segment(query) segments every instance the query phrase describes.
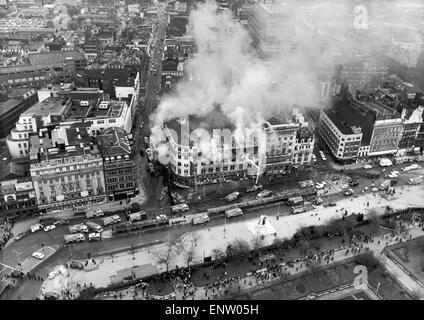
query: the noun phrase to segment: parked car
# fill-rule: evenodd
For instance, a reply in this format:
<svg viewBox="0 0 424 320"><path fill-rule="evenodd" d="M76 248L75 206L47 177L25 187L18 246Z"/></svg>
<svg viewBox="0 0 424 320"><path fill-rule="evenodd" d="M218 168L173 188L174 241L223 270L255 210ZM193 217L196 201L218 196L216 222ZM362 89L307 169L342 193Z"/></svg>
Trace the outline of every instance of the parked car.
<svg viewBox="0 0 424 320"><path fill-rule="evenodd" d="M41 260L45 258L45 255L43 253L39 252L34 252L32 255L33 257L38 259Z"/></svg>
<svg viewBox="0 0 424 320"><path fill-rule="evenodd" d="M355 192L351 189L349 189L345 191L344 194L345 196L349 196L353 194Z"/></svg>
<svg viewBox="0 0 424 320"><path fill-rule="evenodd" d="M20 233L14 237L15 241L19 241L21 239L26 236L27 233L25 232L21 232L23 233Z"/></svg>
<svg viewBox="0 0 424 320"><path fill-rule="evenodd" d="M372 169L372 165L366 164L368 165L364 165L363 168L367 170L370 169Z"/></svg>
<svg viewBox="0 0 424 320"><path fill-rule="evenodd" d="M83 264L79 262L75 261L71 261L70 266L70 268L79 270L83 270L84 268Z"/></svg>
<svg viewBox="0 0 424 320"><path fill-rule="evenodd" d="M319 190L319 189L323 189L324 188L324 184L320 183L316 183L315 188Z"/></svg>
<svg viewBox="0 0 424 320"><path fill-rule="evenodd" d="M352 187L357 186L359 185L359 181L355 180L351 180L353 181L350 181L349 185Z"/></svg>
<svg viewBox="0 0 424 320"><path fill-rule="evenodd" d="M43 228L45 232L46 231L47 232L55 229L56 227L56 225L52 224L54 225L48 225Z"/></svg>
<svg viewBox="0 0 424 320"><path fill-rule="evenodd" d="M372 192L375 193L379 191L379 189L374 187L373 189L372 187Z"/></svg>

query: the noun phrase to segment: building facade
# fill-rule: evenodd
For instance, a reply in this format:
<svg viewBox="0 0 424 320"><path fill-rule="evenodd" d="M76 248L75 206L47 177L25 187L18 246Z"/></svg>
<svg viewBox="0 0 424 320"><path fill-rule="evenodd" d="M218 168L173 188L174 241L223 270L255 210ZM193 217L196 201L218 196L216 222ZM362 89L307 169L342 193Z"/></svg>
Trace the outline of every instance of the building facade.
<svg viewBox="0 0 424 320"><path fill-rule="evenodd" d="M108 201L127 199L135 196L138 191L138 187L136 171L136 166L126 132L119 128L110 128L105 130L95 138L102 154L104 166L105 184Z"/></svg>
<svg viewBox="0 0 424 320"><path fill-rule="evenodd" d="M75 208L106 200L102 157L96 145L94 146L84 127L60 127L52 130L42 129L37 134L30 137L30 172L33 183L39 209L42 212Z"/></svg>
<svg viewBox="0 0 424 320"><path fill-rule="evenodd" d="M360 127L351 127L338 118L337 114L331 110L325 109L327 110L321 110L319 121L319 133L320 137L327 147L332 157L341 162L348 162L357 158L361 146L362 136L362 131Z"/></svg>

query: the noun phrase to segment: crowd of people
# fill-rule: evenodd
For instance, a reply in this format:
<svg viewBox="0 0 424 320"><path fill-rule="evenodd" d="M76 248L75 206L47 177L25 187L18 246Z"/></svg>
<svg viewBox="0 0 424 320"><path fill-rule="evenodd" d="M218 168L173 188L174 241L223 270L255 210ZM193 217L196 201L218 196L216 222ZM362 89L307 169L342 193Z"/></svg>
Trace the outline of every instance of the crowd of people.
<svg viewBox="0 0 424 320"><path fill-rule="evenodd" d="M2 250L9 240L14 237L12 230L14 224L13 222L9 223L7 222L5 222L0 225L0 250Z"/></svg>

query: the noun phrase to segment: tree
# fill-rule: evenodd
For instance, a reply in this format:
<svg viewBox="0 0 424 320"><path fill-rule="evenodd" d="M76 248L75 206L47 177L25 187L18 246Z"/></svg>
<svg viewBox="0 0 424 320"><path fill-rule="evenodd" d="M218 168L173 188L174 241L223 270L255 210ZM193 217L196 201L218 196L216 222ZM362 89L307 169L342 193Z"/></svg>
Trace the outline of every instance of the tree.
<svg viewBox="0 0 424 320"><path fill-rule="evenodd" d="M245 240L241 239L236 239L231 244L227 246L226 250L226 254L228 258L238 260L242 260L247 257L250 251L249 243Z"/></svg>
<svg viewBox="0 0 424 320"><path fill-rule="evenodd" d="M252 248L252 249L256 251L257 250L262 247L262 246L264 242L263 236L258 234L253 238L251 242Z"/></svg>
<svg viewBox="0 0 424 320"><path fill-rule="evenodd" d="M309 241L305 240L301 240L300 242L299 240L298 246L300 253L304 255L308 253L308 252L311 248Z"/></svg>
<svg viewBox="0 0 424 320"><path fill-rule="evenodd" d="M212 254L213 260L219 260L225 257L225 254L223 250L219 248L216 248L212 250Z"/></svg>

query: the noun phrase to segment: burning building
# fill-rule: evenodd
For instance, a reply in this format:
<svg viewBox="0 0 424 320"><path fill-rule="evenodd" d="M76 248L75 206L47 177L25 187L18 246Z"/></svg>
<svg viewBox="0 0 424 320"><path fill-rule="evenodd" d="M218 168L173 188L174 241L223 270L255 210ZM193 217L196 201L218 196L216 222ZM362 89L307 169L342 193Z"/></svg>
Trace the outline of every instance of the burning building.
<svg viewBox="0 0 424 320"><path fill-rule="evenodd" d="M257 178L264 174L270 179L289 174L294 170L307 166L311 163L314 143L314 137L312 132L305 123L295 120L283 120L273 116L256 128L237 128L231 120L217 107L214 112L207 113L205 116L191 115L185 118L177 118L164 122L162 126L163 134L162 142L156 143L155 147L158 153L158 160L164 164L167 164L174 175L174 180L178 183L188 185L208 183L212 183L229 179L234 180L251 177Z"/></svg>

